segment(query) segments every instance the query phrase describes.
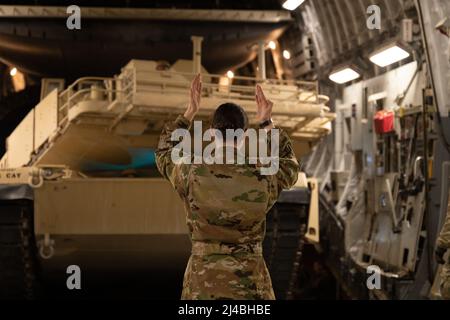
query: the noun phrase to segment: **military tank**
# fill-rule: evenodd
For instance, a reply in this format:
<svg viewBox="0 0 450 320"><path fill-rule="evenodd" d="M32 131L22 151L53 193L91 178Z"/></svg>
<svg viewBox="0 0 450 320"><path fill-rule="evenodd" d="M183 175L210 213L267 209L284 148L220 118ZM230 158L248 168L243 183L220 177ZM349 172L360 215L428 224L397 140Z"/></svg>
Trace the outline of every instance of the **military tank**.
<svg viewBox="0 0 450 320"><path fill-rule="evenodd" d="M207 123L212 112L221 102L230 101L242 105L251 117L256 114L254 87L259 82L276 106L274 121L291 134L298 157L307 154L315 144L330 133L335 114L326 106L328 98L319 94L317 83L265 79L261 73L258 77L230 77L210 74L201 65L201 39L194 38L194 60L179 60L172 65L155 61L132 60L115 76L110 78L92 77L80 78L62 91L56 89L43 96L38 105L28 114L7 139L7 151L0 162L0 298L19 298L36 297L50 282L65 287L68 266L78 265L83 273L83 288L89 287L89 280L95 277L118 282L118 277L107 278L110 273L143 274L135 281L152 283L165 282L158 289L159 294L168 287L165 275L179 287L190 249L183 207L176 194L156 170L154 152L163 125L184 111L191 78L200 71L203 77L202 107L198 118ZM317 181L302 176L296 188L283 194L269 219L265 248L266 259L273 275L274 286L279 298L290 298L301 258L301 252L305 239L318 242L318 194ZM178 291L170 287L172 297L179 297Z"/></svg>

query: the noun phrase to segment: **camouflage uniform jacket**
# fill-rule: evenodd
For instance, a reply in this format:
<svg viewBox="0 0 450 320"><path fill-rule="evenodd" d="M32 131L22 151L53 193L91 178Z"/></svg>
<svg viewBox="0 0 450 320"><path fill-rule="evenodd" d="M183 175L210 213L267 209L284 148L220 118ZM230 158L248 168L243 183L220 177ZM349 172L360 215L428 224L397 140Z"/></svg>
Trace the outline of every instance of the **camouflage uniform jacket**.
<svg viewBox="0 0 450 320"><path fill-rule="evenodd" d="M437 247L446 249L450 249L450 198L448 206L446 220L443 227L437 240ZM444 299L450 300L450 261L447 261L442 270L441 277L441 294Z"/></svg>
<svg viewBox="0 0 450 320"><path fill-rule="evenodd" d="M218 165L174 164L171 159L172 148L179 143L171 141L171 133L178 128L188 129L191 123L180 115L175 122L166 124L163 130L156 155L158 168L161 173L172 185L183 200L187 217L187 223L192 243L192 252L184 277L182 299L251 299L275 299L270 276L262 255L262 242L265 235L266 214L274 204L283 189L290 188L297 182L299 167L288 135L280 130L279 172L272 176L263 176L255 165Z"/></svg>

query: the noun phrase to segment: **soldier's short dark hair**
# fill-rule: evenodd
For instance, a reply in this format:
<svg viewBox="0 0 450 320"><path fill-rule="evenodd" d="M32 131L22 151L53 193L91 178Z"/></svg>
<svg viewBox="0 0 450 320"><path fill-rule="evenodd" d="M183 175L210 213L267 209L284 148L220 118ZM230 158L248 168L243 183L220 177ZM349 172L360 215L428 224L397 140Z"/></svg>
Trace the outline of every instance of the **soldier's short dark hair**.
<svg viewBox="0 0 450 320"><path fill-rule="evenodd" d="M219 106L215 112L213 116L211 128L218 130L222 133L223 137L226 137L226 129L232 129L236 130L240 129L247 130L248 126L248 119L247 115L242 107L233 103L226 103Z"/></svg>

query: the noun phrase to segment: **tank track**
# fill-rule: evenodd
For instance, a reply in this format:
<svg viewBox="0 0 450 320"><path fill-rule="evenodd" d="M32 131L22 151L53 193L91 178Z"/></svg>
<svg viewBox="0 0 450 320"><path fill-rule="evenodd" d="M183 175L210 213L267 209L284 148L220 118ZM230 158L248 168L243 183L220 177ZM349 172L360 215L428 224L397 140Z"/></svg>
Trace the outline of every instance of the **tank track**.
<svg viewBox="0 0 450 320"><path fill-rule="evenodd" d="M37 265L36 260L36 251L33 227L33 216L32 203L26 200L2 201L0 203L0 299L34 299L37 287L36 274Z"/></svg>
<svg viewBox="0 0 450 320"><path fill-rule="evenodd" d="M274 206L267 216L266 235L263 245L264 247L264 255L269 271L271 275L273 288L277 299L284 300L291 300L294 296L294 291L297 286L297 278L302 260L303 249L305 242L304 237L306 233L307 227L309 208L309 203L294 201L281 197L279 202ZM294 190L288 198L296 194ZM297 196L297 200L305 197ZM309 202L309 192L307 196Z"/></svg>

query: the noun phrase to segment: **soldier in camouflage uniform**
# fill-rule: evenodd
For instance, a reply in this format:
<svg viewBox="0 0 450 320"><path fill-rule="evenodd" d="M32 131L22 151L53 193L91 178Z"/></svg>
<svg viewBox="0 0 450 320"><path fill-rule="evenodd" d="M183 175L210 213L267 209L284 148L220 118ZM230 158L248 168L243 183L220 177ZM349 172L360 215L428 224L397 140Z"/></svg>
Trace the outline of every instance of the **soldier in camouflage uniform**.
<svg viewBox="0 0 450 320"><path fill-rule="evenodd" d="M450 258L447 258L447 261L445 261L445 255L447 251L450 247L450 200L449 202L447 216L442 230L438 238L436 248L436 254L435 252L437 262L444 265L442 270L441 277L441 294L443 299L450 300Z"/></svg>
<svg viewBox="0 0 450 320"><path fill-rule="evenodd" d="M284 132L280 131L279 172L271 176L262 176L258 167L248 163L240 165L173 164L170 153L177 142L170 141L173 130L180 128L188 129L199 107L201 92L201 83L200 76L196 76L191 87L191 102L184 116L179 116L175 122L166 125L161 135L157 153L157 165L160 172L172 185L183 200L187 216L187 222L192 243L192 253L185 272L182 295L183 300L233 299L258 300L270 300L275 299L270 276L262 255L262 242L265 235L266 214L274 204L283 189L291 188L297 181L299 166L293 151L289 136ZM256 98L258 109L258 120L266 125L266 130L270 130L274 127L270 122L273 104L265 98L262 90L258 85ZM233 129L246 128L240 117L238 121L227 126ZM235 105L234 116L246 113L239 107ZM225 106L228 113L232 112L232 103L220 107L216 113Z"/></svg>

